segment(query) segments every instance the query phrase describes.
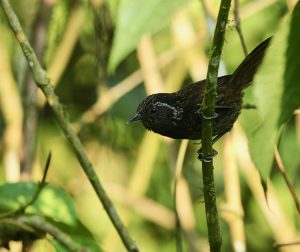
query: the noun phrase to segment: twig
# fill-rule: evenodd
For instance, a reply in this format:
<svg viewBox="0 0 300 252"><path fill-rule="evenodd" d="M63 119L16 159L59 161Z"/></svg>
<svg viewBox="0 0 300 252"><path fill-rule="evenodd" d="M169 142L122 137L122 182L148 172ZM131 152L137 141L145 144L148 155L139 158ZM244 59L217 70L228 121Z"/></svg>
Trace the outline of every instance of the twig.
<svg viewBox="0 0 300 252"><path fill-rule="evenodd" d="M234 147L232 141L232 134L231 134L225 138L224 143L224 182L226 198L226 203L221 205L221 215L228 223L230 232L230 236L233 248L235 252L242 251L246 251L244 222L243 220L244 214L241 200L241 196L239 178L236 156L234 152Z"/></svg>
<svg viewBox="0 0 300 252"><path fill-rule="evenodd" d="M70 60L73 51L79 38L80 30L82 26L84 19L84 13L82 9L76 6L75 6L70 13L68 22L64 33L61 40L57 46L56 46L54 54L52 58L49 66L47 70L49 75L51 79L51 85L56 86L65 70Z"/></svg>
<svg viewBox="0 0 300 252"><path fill-rule="evenodd" d="M46 182L46 177L49 169L51 158L51 152L50 152L47 159L44 170L44 175L43 173L42 181L40 182L36 191L32 198L24 205L17 209L7 213L0 215L0 219L8 218L14 216L24 213L27 207L34 204L34 203L37 199L45 185L46 185L45 180Z"/></svg>
<svg viewBox="0 0 300 252"><path fill-rule="evenodd" d="M279 152L277 148L275 148L275 160L277 164L278 168L284 179L290 192L295 204L298 213L300 216L300 202L298 198L295 190L286 173L286 170L282 160Z"/></svg>
<svg viewBox="0 0 300 252"><path fill-rule="evenodd" d="M215 109L216 88L220 59L225 37L225 33L231 1L229 0L222 0L220 6L216 25L208 68L205 92L202 104L199 113L203 112L202 129L202 142L203 154L202 167L205 205L207 226L208 226L208 237L211 251L216 252L221 251L221 246L222 240L220 230L218 212L216 204L216 199L213 166L213 159L211 158L213 149L212 148L212 118L214 117Z"/></svg>
<svg viewBox="0 0 300 252"><path fill-rule="evenodd" d="M282 247L291 246L295 246L300 245L300 241L294 241L296 242L282 243L277 243L273 244L273 248L278 249Z"/></svg>
<svg viewBox="0 0 300 252"><path fill-rule="evenodd" d="M178 185L181 178L182 180L182 171L184 159L186 152L188 144L188 140L183 140L180 145L179 152L177 156L176 165L175 175L174 188L174 192L173 199L174 209L176 224L176 246L177 252L183 252L182 235L182 229L180 217L179 215L177 205L178 207L178 194L177 196Z"/></svg>
<svg viewBox="0 0 300 252"><path fill-rule="evenodd" d="M5 36L1 36L0 43L0 53L1 57L0 64L0 85L0 107L2 118L2 122L6 125L1 135L2 143L1 141L2 151L2 165L6 182L15 182L20 180L20 152L22 141L22 132L23 110L22 106L21 95L13 73L13 69L11 65L11 62L9 46L10 41L5 39ZM1 35L9 31L9 27L3 29L4 25L1 25Z"/></svg>
<svg viewBox="0 0 300 252"><path fill-rule="evenodd" d="M50 223L47 220L41 216L35 215L27 215L25 216L21 216L16 219L17 222L24 225L31 227L32 227L37 230L45 232L49 234L54 237L54 239L58 241L64 245L70 251L86 252L91 251L85 248L84 248L67 234L67 233L62 232L61 230Z"/></svg>
<svg viewBox="0 0 300 252"><path fill-rule="evenodd" d="M34 82L30 69L27 66L26 73L26 77L24 85L24 108L23 131L23 136L22 151L23 153L21 161L21 177L23 180L27 180L31 177L33 162L35 157L36 147L37 134L38 120L38 104L37 87ZM45 49L46 35L47 27L50 19L50 15L52 10L53 4L45 0L41 0L36 19L34 23L32 35L32 44L35 49L37 56L41 60Z"/></svg>
<svg viewBox="0 0 300 252"><path fill-rule="evenodd" d="M137 48L137 57L139 61L144 79L144 84L147 94L152 94L156 92L165 92L164 80L159 70L157 62L157 58L156 53L154 49L153 39L148 35L145 35L141 40Z"/></svg>
<svg viewBox="0 0 300 252"><path fill-rule="evenodd" d="M251 17L256 14L268 8L273 5L278 1L276 0L264 0L260 1L250 1L246 3L245 2L245 7L240 11L241 13L241 17L242 15L245 19Z"/></svg>
<svg viewBox="0 0 300 252"><path fill-rule="evenodd" d="M249 55L248 54L247 48L246 45L242 31L241 26L240 18L239 13L239 0L234 0L234 15L235 23L235 27L239 36L241 43L245 56Z"/></svg>
<svg viewBox="0 0 300 252"><path fill-rule="evenodd" d="M8 0L0 0L1 6L5 13L12 30L14 33L20 45L32 71L34 79L39 88L42 90L47 99L48 104L52 109L59 125L70 143L82 167L93 187L98 197L112 222L119 234L124 244L129 251L138 251L137 247L121 220L112 202L106 193L87 155L81 142L78 137L74 132L62 105L54 92L47 74L40 64L29 42L25 35L17 17Z"/></svg>
<svg viewBox="0 0 300 252"><path fill-rule="evenodd" d="M45 187L46 183L46 179L50 165L51 159L51 152L50 152L47 158L44 170L44 173L41 182L40 182L36 191L32 199L19 209L18 208L17 213L24 212L28 206L33 205L35 201L36 201L42 190Z"/></svg>
<svg viewBox="0 0 300 252"><path fill-rule="evenodd" d="M211 41L213 36L215 25L216 27L216 20L215 16L212 11L212 10L208 8L208 5L207 0L200 0L202 5L203 11L205 16L206 26L207 28L210 41ZM227 70L225 64L221 58L219 68L218 74L219 72L219 76L222 76L227 74Z"/></svg>
<svg viewBox="0 0 300 252"><path fill-rule="evenodd" d="M182 234L182 229L179 216L177 209L177 187L178 181L176 177L174 184L174 189L173 200L175 217L176 231L176 250L177 252L181 252L183 251Z"/></svg>
<svg viewBox="0 0 300 252"><path fill-rule="evenodd" d="M82 122L83 123L90 123L97 119L97 117L99 117L104 113L117 101L123 96L127 93L129 92L137 86L143 81L142 70L138 70L131 74L119 83L111 88L104 92L104 94L99 95L99 97L96 103L88 110L84 113L82 115L80 119L75 128L80 128Z"/></svg>

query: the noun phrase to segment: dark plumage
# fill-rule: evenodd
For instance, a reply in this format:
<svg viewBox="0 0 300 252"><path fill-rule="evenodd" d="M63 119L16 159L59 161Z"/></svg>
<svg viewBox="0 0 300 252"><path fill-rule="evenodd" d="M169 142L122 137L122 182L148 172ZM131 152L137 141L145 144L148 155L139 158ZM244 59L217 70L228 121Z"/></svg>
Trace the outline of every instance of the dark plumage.
<svg viewBox="0 0 300 252"><path fill-rule="evenodd" d="M176 139L187 139L196 140L201 139L202 115L198 111L202 102L206 80L203 80L187 86L175 93L161 93L153 94L147 97L138 105L136 115L128 122L141 121L146 128L156 133ZM270 38L260 44L246 57L233 74L224 76L218 78L216 103L215 110L217 115L213 122L213 130L214 142L230 130L238 117L242 107L243 90L251 84L254 75L263 58L265 51L270 41Z"/></svg>

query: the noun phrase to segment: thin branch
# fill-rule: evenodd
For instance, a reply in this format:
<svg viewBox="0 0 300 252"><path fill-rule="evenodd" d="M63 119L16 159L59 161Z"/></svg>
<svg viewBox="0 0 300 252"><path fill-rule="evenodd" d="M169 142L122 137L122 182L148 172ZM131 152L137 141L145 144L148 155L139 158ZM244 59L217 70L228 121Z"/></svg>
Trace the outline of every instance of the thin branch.
<svg viewBox="0 0 300 252"><path fill-rule="evenodd" d="M26 216L21 216L16 219L17 222L24 225L28 226L40 231L45 232L49 234L56 240L63 244L70 251L75 251L86 252L91 251L85 248L84 248L67 234L67 233L62 232L61 230L50 223L44 218L42 216L34 215L24 215Z"/></svg>
<svg viewBox="0 0 300 252"><path fill-rule="evenodd" d="M26 70L26 77L24 85L24 108L23 131L23 136L22 151L23 153L21 163L21 176L22 180L27 180L31 177L33 163L35 158L37 137L38 119L38 104L37 87L34 82L31 72L28 67ZM35 49L37 56L41 60L45 49L46 39L46 33L53 5L53 4L45 0L41 0L36 19L33 26L32 39L32 44Z"/></svg>
<svg viewBox="0 0 300 252"><path fill-rule="evenodd" d="M210 41L211 41L212 37L213 37L214 29L216 25L216 18L211 8L209 10L207 0L200 0L202 5L203 11L205 16L206 26L207 28ZM219 76L225 75L227 74L227 70L225 64L221 58L219 68Z"/></svg>
<svg viewBox="0 0 300 252"><path fill-rule="evenodd" d="M57 46L56 45L55 51L47 71L51 79L51 85L56 86L69 63L73 51L79 38L80 30L82 26L84 19L84 12L80 7L76 6L71 10L69 17L67 25L61 40ZM44 100L40 103L44 105Z"/></svg>
<svg viewBox="0 0 300 252"><path fill-rule="evenodd" d="M236 157L233 144L232 133L225 138L224 143L224 185L225 189L226 201L221 207L221 215L227 222L229 226L231 242L235 252L242 251L246 251L245 232L244 218L244 213L241 200L241 192L239 180L239 175Z"/></svg>
<svg viewBox="0 0 300 252"><path fill-rule="evenodd" d="M239 13L239 0L234 0L234 15L235 23L235 27L239 36L241 43L245 56L249 55L248 54L248 53L244 37L242 31L241 27L241 23Z"/></svg>
<svg viewBox="0 0 300 252"><path fill-rule="evenodd" d="M19 209L18 208L17 213L24 212L28 206L33 205L35 201L36 201L42 190L45 187L46 183L46 179L50 165L51 159L51 152L50 152L47 158L44 170L44 173L41 182L40 182L36 191L32 199Z"/></svg>
<svg viewBox="0 0 300 252"><path fill-rule="evenodd" d="M298 198L295 190L293 186L286 173L286 170L282 160L279 152L277 148L275 148L275 160L277 164L277 166L285 181L293 199L298 213L300 216L300 202Z"/></svg>
<svg viewBox="0 0 300 252"><path fill-rule="evenodd" d="M294 241L296 242L282 243L275 243L273 246L273 248L278 249L282 247L293 246L297 246L297 245L299 246L300 245L300 241Z"/></svg>
<svg viewBox="0 0 300 252"><path fill-rule="evenodd" d="M176 177L174 184L174 189L173 200L175 217L176 231L176 251L178 252L182 252L183 250L182 233L182 229L179 216L177 209L177 188L178 180Z"/></svg>
<svg viewBox="0 0 300 252"><path fill-rule="evenodd" d="M0 53L1 57L0 64L0 109L2 117L2 122L5 126L1 134L2 158L2 169L4 173L4 178L6 182L15 182L20 180L20 151L22 143L22 132L23 110L22 106L21 95L13 73L13 68L11 65L11 53L9 49L9 40L5 39L4 33L9 32L9 27L5 28L1 25Z"/></svg>
<svg viewBox="0 0 300 252"><path fill-rule="evenodd" d="M176 165L175 176L174 187L174 191L173 200L176 225L176 246L177 252L182 252L183 250L182 233L182 229L181 222L177 207L179 203L178 200L178 194L177 196L178 189L178 185L181 178L182 180L182 172L183 164L188 144L188 140L183 140L180 145L179 152L177 156Z"/></svg>
<svg viewBox="0 0 300 252"><path fill-rule="evenodd" d="M105 210L119 234L124 244L129 251L138 251L137 247L121 220L112 202L106 193L87 155L81 142L75 133L61 103L55 93L50 83L50 81L45 70L41 66L28 40L25 35L17 17L8 0L1 0L0 2L3 10L6 15L12 30L14 33L21 47L31 69L33 73L34 80L46 97L49 105L52 109L59 125L61 128L74 151L82 167L94 189Z"/></svg>
<svg viewBox="0 0 300 252"><path fill-rule="evenodd" d="M219 65L223 46L225 37L225 33L231 1L229 0L222 0L220 6L213 41L209 63L204 97L199 113L203 113L202 128L202 142L203 154L202 167L205 205L207 225L208 227L208 237L211 251L216 252L221 251L221 246L222 240L220 231L218 211L216 204L216 199L214 178L212 152L213 154L212 143L212 122L214 117L215 111L216 87L217 82Z"/></svg>
<svg viewBox="0 0 300 252"><path fill-rule="evenodd" d="M32 198L26 204L22 206L17 209L7 213L0 215L0 219L7 218L14 216L16 216L25 212L26 208L34 204L35 200L36 201L42 190L46 184L47 183L45 183L49 168L51 159L51 151L48 156L45 164L44 173L42 179L42 180L39 184L37 189Z"/></svg>

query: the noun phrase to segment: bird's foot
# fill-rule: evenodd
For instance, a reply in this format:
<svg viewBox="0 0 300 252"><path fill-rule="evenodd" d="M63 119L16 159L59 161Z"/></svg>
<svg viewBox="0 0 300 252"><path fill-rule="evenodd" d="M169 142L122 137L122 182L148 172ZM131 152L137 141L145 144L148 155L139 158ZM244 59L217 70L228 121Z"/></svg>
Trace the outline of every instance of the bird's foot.
<svg viewBox="0 0 300 252"><path fill-rule="evenodd" d="M219 153L216 150L212 149L212 151L210 155L207 155L205 156L202 151L202 148L201 148L197 151L198 155L198 158L200 161L209 162Z"/></svg>
<svg viewBox="0 0 300 252"><path fill-rule="evenodd" d="M201 115L203 119L215 119L220 115L217 113L215 111L213 116L206 116L202 113L204 112L201 112Z"/></svg>
<svg viewBox="0 0 300 252"><path fill-rule="evenodd" d="M242 108L245 109L256 109L257 108L256 105L250 104L251 103L246 103L242 105Z"/></svg>

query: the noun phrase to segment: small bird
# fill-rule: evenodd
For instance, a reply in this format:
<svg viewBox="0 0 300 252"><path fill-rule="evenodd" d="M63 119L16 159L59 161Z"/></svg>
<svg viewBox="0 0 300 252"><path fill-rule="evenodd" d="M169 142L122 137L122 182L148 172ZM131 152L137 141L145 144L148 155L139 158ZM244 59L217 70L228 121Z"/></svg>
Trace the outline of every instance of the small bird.
<svg viewBox="0 0 300 252"><path fill-rule="evenodd" d="M171 93L161 93L153 94L147 97L138 105L136 113L128 122L141 121L145 128L161 135L176 139L180 139L201 140L201 134L203 115L199 110L203 99L206 79L186 86L177 92ZM268 38L256 47L242 62L234 72L233 74L219 77L217 81L217 91L215 109L216 116L213 120L212 129L214 143L230 130L237 119L240 113L242 106L243 91L250 85L257 70L262 61L263 57L268 46L271 38Z"/></svg>

